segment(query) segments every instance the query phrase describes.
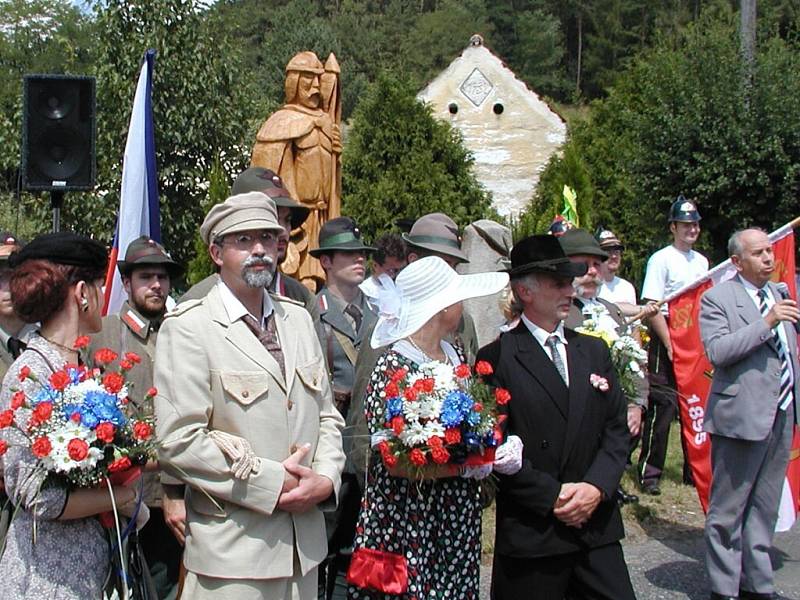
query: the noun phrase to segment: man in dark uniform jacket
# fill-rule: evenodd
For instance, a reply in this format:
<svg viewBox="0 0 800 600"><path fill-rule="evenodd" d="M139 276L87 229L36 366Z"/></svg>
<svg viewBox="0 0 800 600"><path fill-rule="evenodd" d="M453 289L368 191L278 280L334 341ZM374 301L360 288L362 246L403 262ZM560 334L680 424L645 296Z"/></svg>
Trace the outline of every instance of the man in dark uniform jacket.
<svg viewBox="0 0 800 600"><path fill-rule="evenodd" d="M165 314L172 282L183 273L182 267L173 261L162 245L144 235L129 243L124 259L116 264L128 297L117 313L104 316L102 330L92 338L89 355L104 347L112 349L122 357L128 352L136 353L142 361L130 371L127 379L134 392L132 396L140 403L143 415L153 415L152 399L144 399L145 392L153 386L154 360L157 335ZM166 476L163 481L158 473L148 472L144 474L143 500L151 511L151 518L139 533L143 550L159 596L164 598L177 592L183 541L182 532L175 530L175 509L183 519L184 511L182 500L171 503L175 481Z"/></svg>
<svg viewBox="0 0 800 600"><path fill-rule="evenodd" d="M563 327L574 297L573 278L585 274L587 266L569 261L555 236L541 235L522 239L511 252L511 286L524 308L519 325L479 351L478 358L493 365L492 382L511 391L506 431L520 437L524 444L522 469L513 476L499 475L495 552L492 580L493 597L497 600L514 600L534 595L541 600L586 599L626 600L635 598L619 540L625 536L621 516L614 498L627 458L629 438L625 415L626 402L617 382L605 342Z"/></svg>
<svg viewBox="0 0 800 600"><path fill-rule="evenodd" d="M237 176L232 187L231 196L256 191L263 193L274 200L278 213L278 221L285 231L279 235L277 265L281 264L286 260L289 238L291 231L301 226L308 216L310 211L290 197L289 192L283 186L282 180L273 171L259 167L250 167ZM275 276L269 287L270 291L292 299L302 303L309 312L317 326L319 318L314 294L298 281L277 269ZM179 299L179 303L186 300L203 298L212 289L219 279L218 274L214 273L193 286Z"/></svg>
<svg viewBox="0 0 800 600"><path fill-rule="evenodd" d="M335 406L345 418L350 407L355 364L362 347L370 343L365 333L371 331L378 317L359 287L366 277L367 255L376 249L364 244L355 222L346 216L328 220L320 231L318 248L312 249L309 253L319 260L326 277L326 284L317 295L317 305L320 315L319 338L329 371ZM345 575L349 562L361 496L357 481L352 473L344 472L342 478L338 505L335 512L325 514L329 545L329 558L320 565L320 598L346 598ZM345 454L349 451L349 440L345 439L343 443Z"/></svg>

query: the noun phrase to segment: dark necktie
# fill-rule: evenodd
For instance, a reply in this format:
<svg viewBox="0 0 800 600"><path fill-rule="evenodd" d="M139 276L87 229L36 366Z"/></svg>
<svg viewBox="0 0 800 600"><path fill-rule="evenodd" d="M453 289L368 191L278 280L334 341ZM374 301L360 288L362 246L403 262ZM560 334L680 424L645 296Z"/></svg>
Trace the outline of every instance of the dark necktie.
<svg viewBox="0 0 800 600"><path fill-rule="evenodd" d="M792 388L792 375L786 351L779 335L777 327L781 327L781 322L778 326L772 330L773 337L781 364L781 371L780 390L778 402L779 407L785 410L788 405ZM759 298L759 308L762 316L766 316L770 310L767 304L767 295L765 289L760 289L757 294Z"/></svg>
<svg viewBox="0 0 800 600"><path fill-rule="evenodd" d="M270 316L267 320L266 328L262 328L256 319L249 314L242 317L243 320L248 327L256 336L261 344L267 349L278 364L285 380L286 373L284 357L277 334L275 326L275 319Z"/></svg>
<svg viewBox="0 0 800 600"><path fill-rule="evenodd" d="M353 304L348 304L345 309L344 312L353 318L355 327L356 335L360 330L363 317L361 309L357 306Z"/></svg>
<svg viewBox="0 0 800 600"><path fill-rule="evenodd" d="M567 378L565 366L559 351L558 346L560 341L557 335L551 335L546 342L551 351L552 357L552 361L562 379L566 386L567 382Z"/></svg>
<svg viewBox="0 0 800 600"><path fill-rule="evenodd" d="M21 341L20 339L12 336L8 339L7 346L8 349L14 359L17 359L19 356L27 347L26 343Z"/></svg>

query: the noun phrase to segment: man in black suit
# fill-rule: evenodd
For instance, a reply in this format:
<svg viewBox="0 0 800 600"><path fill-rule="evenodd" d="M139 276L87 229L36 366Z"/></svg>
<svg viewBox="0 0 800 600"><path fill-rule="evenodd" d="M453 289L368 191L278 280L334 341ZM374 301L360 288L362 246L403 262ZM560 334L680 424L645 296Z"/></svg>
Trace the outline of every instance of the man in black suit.
<svg viewBox="0 0 800 600"><path fill-rule="evenodd" d="M627 600L635 598L619 541L624 535L622 520L614 496L625 466L629 443L625 399L616 381L607 346L601 339L579 334L563 326L574 298L573 278L585 274L586 265L569 261L556 238L542 234L521 240L511 252L511 286L524 308L520 324L480 351L477 358L493 365L492 383L509 389L512 398L508 408L507 430L523 439L523 468L513 476L499 476L495 553L492 584L493 599L504 600L534 597L540 600L586 599Z"/></svg>

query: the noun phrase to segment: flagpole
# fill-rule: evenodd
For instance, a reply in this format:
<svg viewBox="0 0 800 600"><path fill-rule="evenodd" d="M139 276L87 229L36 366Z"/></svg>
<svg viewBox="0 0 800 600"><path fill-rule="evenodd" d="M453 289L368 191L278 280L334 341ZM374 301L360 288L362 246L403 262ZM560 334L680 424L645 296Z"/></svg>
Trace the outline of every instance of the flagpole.
<svg viewBox="0 0 800 600"><path fill-rule="evenodd" d="M713 277L713 275L720 271L728 268L731 259L727 259L713 268L709 270L702 276L691 283L684 286L663 299L653 303L649 303L648 308L643 309L635 315L626 320L626 324L629 325L643 318L650 310L649 306L654 306L658 308L689 290ZM800 225L800 215L789 222L769 234L769 238L785 232L785 234L780 236L781 238L789 232Z"/></svg>

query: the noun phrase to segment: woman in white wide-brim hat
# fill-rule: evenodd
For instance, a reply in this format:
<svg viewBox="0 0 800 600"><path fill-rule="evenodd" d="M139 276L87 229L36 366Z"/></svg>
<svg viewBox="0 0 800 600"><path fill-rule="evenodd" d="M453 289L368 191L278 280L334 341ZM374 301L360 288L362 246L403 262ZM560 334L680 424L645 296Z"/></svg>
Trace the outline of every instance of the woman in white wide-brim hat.
<svg viewBox="0 0 800 600"><path fill-rule="evenodd" d="M458 474L451 465L440 465L440 470L424 480L408 479L403 471L387 469L377 452L373 452L369 461L365 494L356 530L355 549L377 550L404 556L408 573L408 591L398 596L359 587L351 581L348 596L355 599L371 598L442 597L468 599L478 598L481 508L479 497L479 482L471 476L474 472ZM503 289L509 280L506 273L490 273L459 275L440 258L431 256L413 262L398 275L394 283L388 277L382 280L383 287L378 297L379 317L371 339L372 347L390 346L378 361L368 386L364 404L369 431L373 434L383 429L385 421L385 388L394 372L405 366L412 375L424 363L438 361L456 366L463 362L462 354L448 340L457 328L462 314L462 300L493 294Z"/></svg>

